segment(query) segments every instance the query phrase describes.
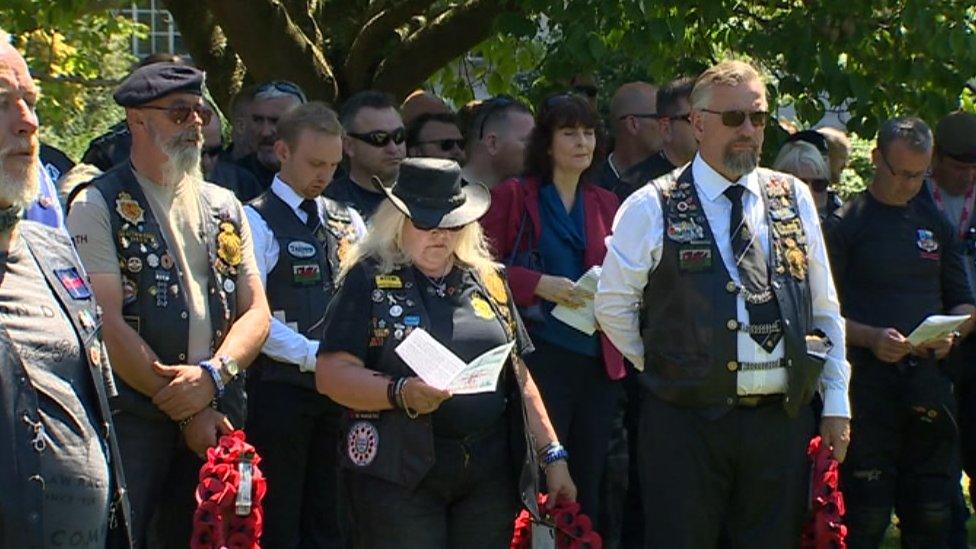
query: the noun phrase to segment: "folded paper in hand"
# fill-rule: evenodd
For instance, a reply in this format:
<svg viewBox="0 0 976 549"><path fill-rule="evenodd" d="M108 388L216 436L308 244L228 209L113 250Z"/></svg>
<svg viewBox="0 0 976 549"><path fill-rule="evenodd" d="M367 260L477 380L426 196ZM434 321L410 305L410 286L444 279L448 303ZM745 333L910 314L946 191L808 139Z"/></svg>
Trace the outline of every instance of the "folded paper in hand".
<svg viewBox="0 0 976 549"><path fill-rule="evenodd" d="M420 327L412 331L394 350L400 357L427 384L438 389L446 390L454 394L473 394L495 391L500 373L507 361L515 342L504 344L489 350L467 364Z"/></svg>
<svg viewBox="0 0 976 549"><path fill-rule="evenodd" d="M594 300L591 298L586 300L584 306L573 308L557 305L552 311L552 316L570 326L588 335L592 335L597 329L594 306ZM602 272L602 266L593 266L576 281L576 287L592 293L596 292L599 279Z"/></svg>
<svg viewBox="0 0 976 549"><path fill-rule="evenodd" d="M928 317L917 327L912 332L907 338L910 344L914 346L918 346L930 341L947 337L949 334L957 330L964 322L970 318L968 315L933 315Z"/></svg>

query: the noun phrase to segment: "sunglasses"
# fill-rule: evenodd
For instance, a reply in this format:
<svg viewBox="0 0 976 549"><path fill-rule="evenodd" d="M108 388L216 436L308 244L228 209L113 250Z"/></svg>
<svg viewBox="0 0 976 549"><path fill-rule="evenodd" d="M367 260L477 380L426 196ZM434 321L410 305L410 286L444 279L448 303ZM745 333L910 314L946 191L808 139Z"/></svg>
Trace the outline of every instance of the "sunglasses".
<svg viewBox="0 0 976 549"><path fill-rule="evenodd" d="M200 118L204 126L209 125L214 113L208 107L202 104L187 105L185 104L178 104L164 107L160 106L144 105L137 108L144 109L166 111L169 119L176 125L181 125L188 120L192 113L196 113Z"/></svg>
<svg viewBox="0 0 976 549"><path fill-rule="evenodd" d="M440 140L435 140L421 141L416 143L417 145L434 144L438 144L441 151L448 152L454 149L455 147L462 150L465 148L465 139L442 139Z"/></svg>
<svg viewBox="0 0 976 549"><path fill-rule="evenodd" d="M511 96L503 95L499 95L484 103L480 106L481 118L479 129L479 139L483 139L486 124L489 118L502 111L516 102Z"/></svg>
<svg viewBox="0 0 976 549"><path fill-rule="evenodd" d="M829 153L829 147L826 138L819 132L815 130L803 130L790 135L786 140L786 143L799 141L808 143L816 147L821 154L826 155Z"/></svg>
<svg viewBox="0 0 976 549"><path fill-rule="evenodd" d="M303 91L298 85L291 82L281 80L283 81L272 81L259 86L255 91L254 96L274 90L283 93L291 95L299 99L303 104L307 102L307 98Z"/></svg>
<svg viewBox="0 0 976 549"><path fill-rule="evenodd" d="M700 109L704 112L721 115L721 120L723 125L729 127L738 127L745 123L747 116L753 127L764 127L768 119L768 112L764 111L746 111L738 110L718 111L707 109Z"/></svg>
<svg viewBox="0 0 976 549"><path fill-rule="evenodd" d="M406 136L404 127L401 127L391 132L380 130L373 131L366 133L361 133L347 132L347 135L375 147L384 147L392 141L398 145L404 143Z"/></svg>
<svg viewBox="0 0 976 549"><path fill-rule="evenodd" d="M420 231L427 232L435 231L436 230L449 232L453 233L458 232L463 229L467 225L463 225L455 227L446 228L434 226L428 226L420 224L415 220L411 218L410 221L412 226L416 229Z"/></svg>

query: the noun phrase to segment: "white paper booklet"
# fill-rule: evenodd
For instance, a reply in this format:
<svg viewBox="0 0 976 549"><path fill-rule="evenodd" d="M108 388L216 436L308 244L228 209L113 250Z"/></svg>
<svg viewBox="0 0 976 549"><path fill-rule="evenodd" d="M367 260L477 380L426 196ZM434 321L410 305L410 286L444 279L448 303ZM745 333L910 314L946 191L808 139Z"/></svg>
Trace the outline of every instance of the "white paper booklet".
<svg viewBox="0 0 976 549"><path fill-rule="evenodd" d="M489 350L467 364L423 329L417 327L394 350L424 382L433 387L449 391L453 394L473 394L495 391L500 373L506 362L514 345L514 341Z"/></svg>
<svg viewBox="0 0 976 549"><path fill-rule="evenodd" d="M597 330L593 299L587 299L584 305L575 309L559 305L555 306L552 312L553 317L574 328L588 335L592 335ZM602 266L593 266L576 281L576 286L592 293L596 292L599 279L602 272Z"/></svg>
<svg viewBox="0 0 976 549"><path fill-rule="evenodd" d="M952 332L957 330L959 326L969 319L969 315L933 315L928 317L917 327L912 332L907 338L910 344L917 346L929 341L946 337Z"/></svg>

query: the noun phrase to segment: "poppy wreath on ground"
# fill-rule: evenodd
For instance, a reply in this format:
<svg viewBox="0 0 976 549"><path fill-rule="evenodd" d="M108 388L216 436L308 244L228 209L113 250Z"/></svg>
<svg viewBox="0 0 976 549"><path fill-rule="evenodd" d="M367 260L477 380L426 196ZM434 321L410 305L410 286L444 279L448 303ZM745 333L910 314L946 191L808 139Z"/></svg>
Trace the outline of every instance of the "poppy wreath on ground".
<svg viewBox="0 0 976 549"><path fill-rule="evenodd" d="M258 466L261 460L254 447L247 443L243 431L239 430L221 437L217 445L207 450L207 458L199 473L199 482L195 494L198 505L193 517L193 531L190 543L191 549L260 549L263 519L261 503L266 492L266 482ZM250 486L246 494L241 490Z"/></svg>
<svg viewBox="0 0 976 549"><path fill-rule="evenodd" d="M592 527L592 521L588 516L580 512L580 505L575 502L557 502L551 510L546 510L547 494L538 494L538 507L543 514L541 523L555 528L556 542L557 549L602 549L602 538ZM523 509L515 521L515 527L510 549L530 549L532 542L532 525L534 521L528 510Z"/></svg>
<svg viewBox="0 0 976 549"><path fill-rule="evenodd" d="M832 457L831 449L823 443L821 437L817 436L810 441L807 453L811 460L811 485L808 515L804 528L801 549L846 549L846 541L847 527L842 523L845 512L844 500L838 484L839 476L839 462Z"/></svg>

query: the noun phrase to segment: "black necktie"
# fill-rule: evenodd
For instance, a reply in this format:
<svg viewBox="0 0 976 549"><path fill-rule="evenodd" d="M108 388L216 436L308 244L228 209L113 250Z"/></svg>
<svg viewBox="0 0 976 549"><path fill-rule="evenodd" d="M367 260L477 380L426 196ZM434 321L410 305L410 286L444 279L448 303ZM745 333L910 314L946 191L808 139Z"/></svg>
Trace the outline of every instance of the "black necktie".
<svg viewBox="0 0 976 549"><path fill-rule="evenodd" d="M732 203L729 232L732 249L742 285L745 290L746 306L750 319L750 337L768 352L772 351L782 336L781 330L778 326L779 315L778 304L770 289L768 269L765 257L757 236L744 218L742 197L745 187L734 183L723 192Z"/></svg>
<svg viewBox="0 0 976 549"><path fill-rule="evenodd" d="M307 214L307 218L305 224L314 235L321 224L321 223L316 202L311 199L304 199L298 207Z"/></svg>

